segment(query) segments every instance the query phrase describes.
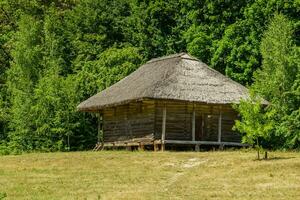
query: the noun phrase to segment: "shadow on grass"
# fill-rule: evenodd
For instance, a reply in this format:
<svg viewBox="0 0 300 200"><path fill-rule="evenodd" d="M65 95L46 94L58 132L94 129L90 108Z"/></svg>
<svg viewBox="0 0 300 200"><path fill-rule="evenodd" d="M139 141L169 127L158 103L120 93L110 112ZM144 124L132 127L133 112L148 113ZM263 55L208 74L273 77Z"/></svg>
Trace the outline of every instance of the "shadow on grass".
<svg viewBox="0 0 300 200"><path fill-rule="evenodd" d="M278 156L280 157L272 157L265 159L264 158L258 159L256 157L255 161L268 161L281 160L292 159L296 157L282 157Z"/></svg>
<svg viewBox="0 0 300 200"><path fill-rule="evenodd" d="M292 159L296 157L294 157L271 157L266 160L279 160Z"/></svg>

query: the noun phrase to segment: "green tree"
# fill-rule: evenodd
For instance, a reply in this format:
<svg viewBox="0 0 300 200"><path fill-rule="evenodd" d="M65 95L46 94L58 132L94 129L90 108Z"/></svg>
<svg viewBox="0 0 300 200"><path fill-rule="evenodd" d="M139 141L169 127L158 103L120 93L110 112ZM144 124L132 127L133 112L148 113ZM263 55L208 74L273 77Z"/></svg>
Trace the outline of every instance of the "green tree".
<svg viewBox="0 0 300 200"><path fill-rule="evenodd" d="M295 144L299 144L299 128L298 124L300 123L298 114L299 104L298 82L296 77L299 77L299 57L298 50L293 39L293 24L283 14L276 14L264 34L260 48L263 60L261 69L257 70L254 76L254 82L250 89L252 93L264 98L270 102L267 107L260 106L255 99L260 99L254 96L249 101L243 102L238 106L238 110L241 114L242 120L236 122L236 128L240 131L247 134L244 137L247 142L249 142L248 138L252 141L260 137L265 140L260 143L266 147L277 148L288 144L295 147Z"/></svg>
<svg viewBox="0 0 300 200"><path fill-rule="evenodd" d="M235 0L223 1L215 1L207 0L203 1L195 0L190 1L186 0L188 1L184 1L187 7L187 16L190 21L190 26L186 32L185 31L184 37L187 43L187 49L189 53L197 57L208 64L212 64L212 58L215 52L219 45L218 43L222 38L227 27L237 22L237 20L242 18L245 7L254 1L249 0L233 1ZM224 73L224 66L215 66L215 68Z"/></svg>
<svg viewBox="0 0 300 200"><path fill-rule="evenodd" d="M31 107L34 103L33 94L33 89L39 78L42 67L41 27L41 23L30 16L24 15L18 24L19 29L14 38L12 54L13 60L11 67L8 71L8 82L7 80L8 89L11 94L10 102L11 102L9 122L10 133L9 131L10 144L13 149L24 150L35 149L35 138L33 134L34 121L32 117Z"/></svg>
<svg viewBox="0 0 300 200"><path fill-rule="evenodd" d="M108 49L99 55L99 59L98 60L86 62L82 69L78 73L73 75L73 80L76 86L75 91L76 97L78 98L77 105L80 102L101 91L115 83L131 73L143 62L142 57L139 53L138 49L133 47L127 47L120 49L116 48L112 48ZM85 114L77 113L77 120L80 124L75 133L73 139L77 142L76 146L82 146L84 143L90 145L95 145L97 133L97 120L95 115L91 114Z"/></svg>
<svg viewBox="0 0 300 200"><path fill-rule="evenodd" d="M101 54L100 53L99 59L94 61L86 62L81 71L76 74L77 88L77 93L80 99L83 100L100 91L110 86L123 78L128 75L136 69L142 62L142 58L137 48L131 47L127 47L122 49L112 48L108 49Z"/></svg>
<svg viewBox="0 0 300 200"><path fill-rule="evenodd" d="M245 85L257 82L250 89L271 102L271 106L259 108L257 114L259 119L266 122L261 129L271 121L275 127L271 132L272 136L259 139L262 146L266 147L266 141L273 147L297 148L299 144L299 74L299 67L299 51L296 47L299 43L299 0L267 0L216 1L208 0L172 0L168 1L154 0L58 0L51 1L32 0L1 0L0 5L0 139L4 144L8 143L12 149L23 151L37 150L64 150L70 145L72 150L89 148L96 142L96 116L75 111L76 105L83 100L113 84L133 71L143 62L152 58L182 51L187 51L221 72ZM274 40L264 32L267 23L277 11L281 12L291 20L295 30L294 34L286 38L292 43L288 47L279 36L274 36ZM258 71L253 80L253 74L262 64L263 57L263 69ZM286 49L277 52L278 48ZM281 41L281 47L276 41ZM284 26L282 31L288 29Z"/></svg>
<svg viewBox="0 0 300 200"><path fill-rule="evenodd" d="M257 159L260 159L260 152L264 147L263 142L270 139L270 132L274 130L274 121L270 119L274 113L268 111L266 105L262 105L262 99L256 98L253 93L249 102L244 100L240 102L240 104L234 106L239 112L243 120L236 120L235 124L234 129L242 133L242 142L248 144L255 146L257 153Z"/></svg>
<svg viewBox="0 0 300 200"><path fill-rule="evenodd" d="M210 1L206 2L202 1L195 1L199 7L191 6L190 16L194 21L188 30L185 35L187 42L187 46L188 52L206 62L211 66L226 75L244 85L250 85L253 81L252 77L254 72L261 66L261 60L260 45L264 30L268 22L276 11L284 13L292 19L299 21L297 13L299 10L299 1L295 0L291 1L279 0L247 0L238 2L234 1Z"/></svg>
<svg viewBox="0 0 300 200"><path fill-rule="evenodd" d="M185 49L185 42L182 37L182 35L186 26L185 19L184 2L176 0L165 1L161 0L133 0L130 5L132 15L125 18L126 26L124 26L125 37L125 41L143 49L143 56L148 59L186 50Z"/></svg>

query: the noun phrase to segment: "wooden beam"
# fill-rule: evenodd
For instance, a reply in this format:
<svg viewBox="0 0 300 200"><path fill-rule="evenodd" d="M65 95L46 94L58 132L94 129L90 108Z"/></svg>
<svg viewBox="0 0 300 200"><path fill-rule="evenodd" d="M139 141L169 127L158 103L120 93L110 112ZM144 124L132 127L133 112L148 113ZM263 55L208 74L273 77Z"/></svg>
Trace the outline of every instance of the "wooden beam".
<svg viewBox="0 0 300 200"><path fill-rule="evenodd" d="M102 117L100 111L98 114L98 125L97 129L98 129L97 139L98 141L96 142L100 143L101 141L101 125Z"/></svg>
<svg viewBox="0 0 300 200"><path fill-rule="evenodd" d="M163 111L162 126L162 134L161 139L162 143L161 146L161 150L164 151L165 147L165 142L164 144L166 132L166 117L167 113L166 104L164 104Z"/></svg>
<svg viewBox="0 0 300 200"><path fill-rule="evenodd" d="M233 146L239 146L246 147L251 145L248 144L244 144L236 142L224 142L208 141L190 141L174 140L165 140L165 144L177 144L194 145L198 144L201 145L216 145Z"/></svg>
<svg viewBox="0 0 300 200"><path fill-rule="evenodd" d="M198 152L200 151L200 146L201 145L197 144L195 146L195 151Z"/></svg>
<svg viewBox="0 0 300 200"><path fill-rule="evenodd" d="M195 109L195 104L193 104L193 108L192 119L192 141L195 141L195 120L196 116Z"/></svg>
<svg viewBox="0 0 300 200"><path fill-rule="evenodd" d="M221 105L220 107L219 115L218 126L218 142L221 142L222 132L222 116Z"/></svg>
<svg viewBox="0 0 300 200"><path fill-rule="evenodd" d="M139 142L139 145L138 150L143 151L144 151L144 144L141 142Z"/></svg>
<svg viewBox="0 0 300 200"><path fill-rule="evenodd" d="M203 139L205 134L204 133L204 128L205 124L203 123L205 122L204 119L205 121L204 116L205 116L202 112L202 115L201 120L202 118L201 125L201 136L200 140L202 140Z"/></svg>

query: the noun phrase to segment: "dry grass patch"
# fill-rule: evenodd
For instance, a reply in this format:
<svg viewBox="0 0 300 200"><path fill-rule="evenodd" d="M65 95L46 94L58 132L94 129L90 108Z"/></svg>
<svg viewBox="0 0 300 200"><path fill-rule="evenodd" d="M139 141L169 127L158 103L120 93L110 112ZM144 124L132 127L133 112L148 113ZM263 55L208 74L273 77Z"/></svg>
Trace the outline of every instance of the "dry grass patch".
<svg viewBox="0 0 300 200"><path fill-rule="evenodd" d="M255 152L242 152L238 151L222 152L203 152L199 153L193 152L137 152L115 151L105 151L101 152L84 152L62 153L28 154L16 156L0 156L0 193L7 195L6 199L200 199L295 199L300 198L300 154L277 152L270 154L271 159L267 161L255 161ZM280 159L274 159L275 155Z"/></svg>

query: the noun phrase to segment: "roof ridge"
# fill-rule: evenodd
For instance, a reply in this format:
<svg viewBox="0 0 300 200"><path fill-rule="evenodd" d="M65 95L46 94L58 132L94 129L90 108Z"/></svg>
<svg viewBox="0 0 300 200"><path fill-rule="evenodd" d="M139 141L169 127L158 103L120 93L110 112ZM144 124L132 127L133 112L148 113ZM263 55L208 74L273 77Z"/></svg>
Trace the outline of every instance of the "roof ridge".
<svg viewBox="0 0 300 200"><path fill-rule="evenodd" d="M145 63L152 63L164 60L175 58L180 57L184 59L197 60L199 60L191 56L187 53L186 52L182 52L180 53L172 54L157 58L154 58L150 60L147 62Z"/></svg>

